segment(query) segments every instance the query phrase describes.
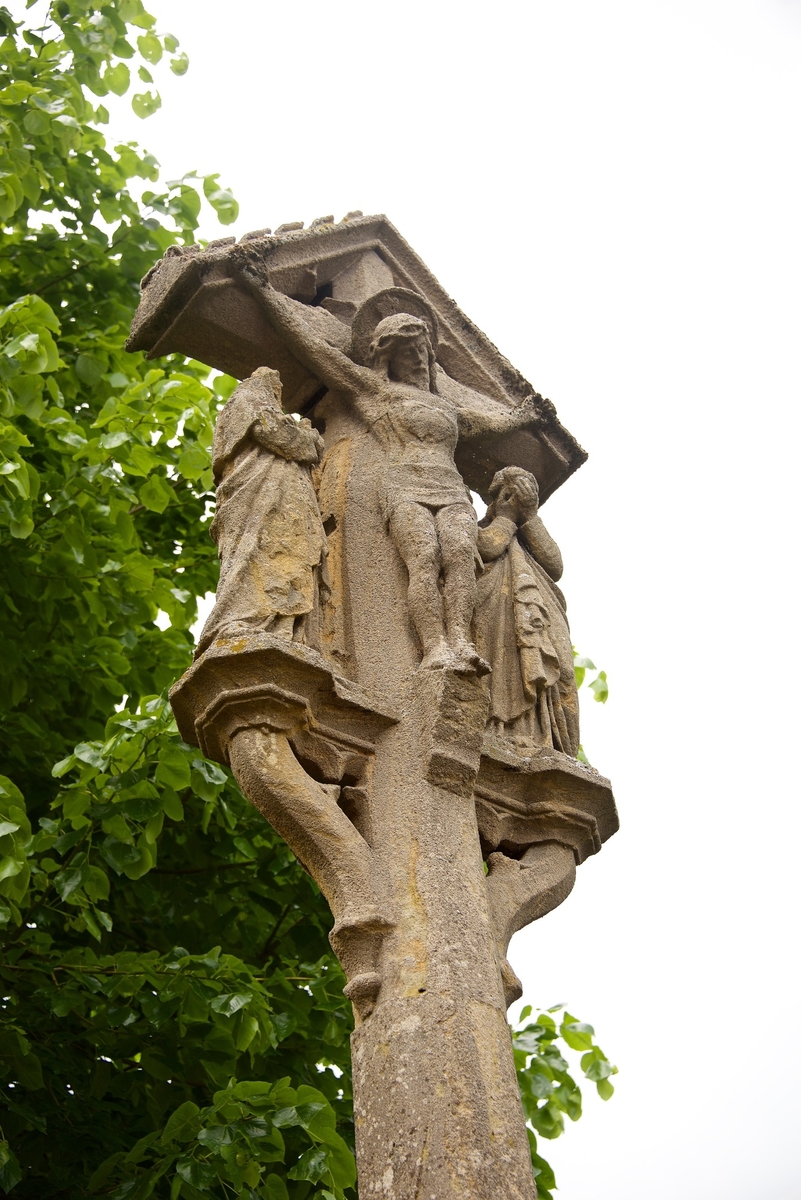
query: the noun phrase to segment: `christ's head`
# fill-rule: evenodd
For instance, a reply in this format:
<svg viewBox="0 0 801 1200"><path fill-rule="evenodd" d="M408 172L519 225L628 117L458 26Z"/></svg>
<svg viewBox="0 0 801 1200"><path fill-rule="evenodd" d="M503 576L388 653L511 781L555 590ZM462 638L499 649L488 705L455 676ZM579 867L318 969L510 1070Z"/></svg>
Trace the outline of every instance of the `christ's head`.
<svg viewBox="0 0 801 1200"><path fill-rule="evenodd" d="M429 328L425 321L411 314L402 313L389 316L381 320L376 327L370 349L370 366L386 378L428 391L435 391L434 359Z"/></svg>

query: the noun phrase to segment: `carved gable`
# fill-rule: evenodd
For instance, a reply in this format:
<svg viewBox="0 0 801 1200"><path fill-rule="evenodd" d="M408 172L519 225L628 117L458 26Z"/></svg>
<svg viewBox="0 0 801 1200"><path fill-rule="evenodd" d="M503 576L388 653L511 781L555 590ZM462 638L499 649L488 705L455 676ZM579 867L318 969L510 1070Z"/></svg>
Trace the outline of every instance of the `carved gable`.
<svg viewBox="0 0 801 1200"><path fill-rule="evenodd" d="M458 404L460 396L469 393L472 406L480 396L508 407L535 393L533 388L458 307L385 216L349 218L339 223L316 223L309 229L285 229L273 235L261 231L241 239L263 246L273 284L303 307L304 315L330 343L346 351L350 344L350 323L358 306L372 294L396 285L422 294L435 312L440 327L437 360L444 373L440 390ZM242 379L261 365L281 371L285 409L311 415L321 395L320 382L289 353L255 300L233 276L228 259L235 238L225 238L199 247L172 248L143 281L142 295L127 348L145 351L150 359L177 351ZM586 460L586 453L555 417L545 433L519 432L458 448L456 463L469 486L482 494L499 466L515 464L537 476L542 502Z"/></svg>

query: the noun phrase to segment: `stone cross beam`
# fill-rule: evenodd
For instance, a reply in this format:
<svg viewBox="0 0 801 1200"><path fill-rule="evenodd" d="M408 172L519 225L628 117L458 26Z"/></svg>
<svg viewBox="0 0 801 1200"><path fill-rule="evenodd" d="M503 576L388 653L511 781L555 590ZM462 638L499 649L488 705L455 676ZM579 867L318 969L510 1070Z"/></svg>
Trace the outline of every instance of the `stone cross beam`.
<svg viewBox="0 0 801 1200"><path fill-rule="evenodd" d="M536 1192L505 1013L522 989L506 957L511 935L567 898L579 864L618 828L609 782L579 759L578 707L564 599L557 585L563 561L540 516L540 505L587 457L544 401L466 318L385 218L352 215L343 222L321 221L170 251L145 278L128 348L156 357L173 351L190 355L242 379L218 419L213 449L217 502L212 530L222 561L216 604L201 635L195 662L173 689L172 703L183 739L232 769L244 793L281 835L321 888L333 912L331 943L342 964L355 1017L352 1050L360 1200L535 1200ZM489 505L479 524L469 488Z"/></svg>

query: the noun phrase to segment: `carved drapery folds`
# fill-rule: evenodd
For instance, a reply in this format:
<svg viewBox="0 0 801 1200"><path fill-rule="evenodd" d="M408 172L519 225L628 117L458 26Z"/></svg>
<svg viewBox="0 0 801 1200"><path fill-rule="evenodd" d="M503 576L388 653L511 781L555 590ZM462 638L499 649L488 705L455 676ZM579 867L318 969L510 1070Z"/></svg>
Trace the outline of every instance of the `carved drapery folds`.
<svg viewBox="0 0 801 1200"><path fill-rule="evenodd" d="M173 689L172 701L182 738L232 769L244 793L283 837L324 893L334 915L331 944L342 962L355 1015L354 1089L359 1135L360 1195L377 1200L392 1168L400 1200L416 1195L462 1196L466 1170L475 1200L490 1200L500 1171L508 1194L534 1200L535 1193L503 1013L521 987L505 955L513 933L566 899L577 866L618 828L610 784L578 759L578 707L558 551L539 515L540 504L586 457L554 413L460 312L384 218L364 218L171 254L147 280L130 346L156 354L179 350L244 377L220 416L212 454L218 502L212 530L222 559L217 603L201 635L195 663ZM467 487L481 492L489 507L479 525ZM408 1079L416 1079L416 1120L406 1120Z"/></svg>
<svg viewBox="0 0 801 1200"><path fill-rule="evenodd" d="M479 581L475 619L479 649L494 666L490 686L489 736L525 754L558 751L574 758L579 748L578 701L565 600L556 583L562 572L561 555L538 515L538 489L535 477L519 468L510 467L498 472L490 487L490 503L478 536L478 546L485 568Z"/></svg>
<svg viewBox="0 0 801 1200"><path fill-rule="evenodd" d="M216 488L216 513L209 532L217 544L221 565L215 605L198 641L197 654L202 653L215 639L267 630L291 640L319 599L320 588L325 586L326 539L310 474L323 449L323 440L307 420L297 423L280 408L281 382L277 372L263 366L235 389L218 419L212 450L212 464Z"/></svg>

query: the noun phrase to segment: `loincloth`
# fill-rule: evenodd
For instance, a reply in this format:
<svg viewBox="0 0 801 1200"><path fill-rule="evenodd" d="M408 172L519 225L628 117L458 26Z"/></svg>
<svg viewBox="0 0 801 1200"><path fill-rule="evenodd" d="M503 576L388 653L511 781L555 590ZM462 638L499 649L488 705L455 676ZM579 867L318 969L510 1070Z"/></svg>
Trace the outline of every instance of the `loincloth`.
<svg viewBox="0 0 801 1200"><path fill-rule="evenodd" d="M414 463L396 468L389 468L384 477L380 491L381 512L385 522L389 523L396 509L402 504L413 503L434 510L456 505L473 507L469 491L455 468L437 478L429 469L416 471Z"/></svg>

